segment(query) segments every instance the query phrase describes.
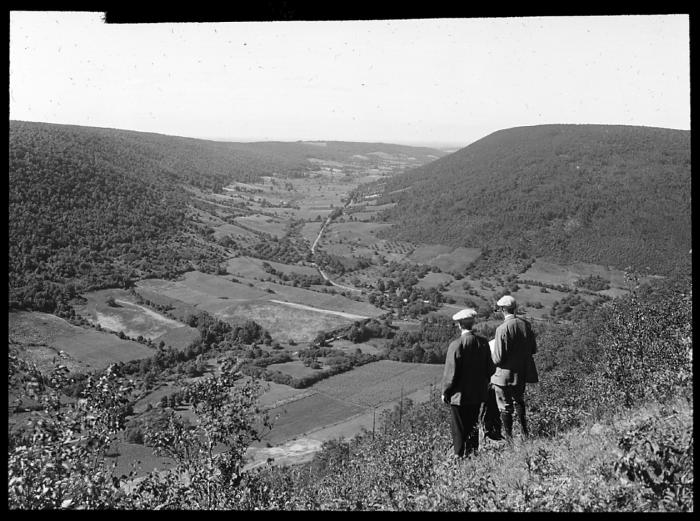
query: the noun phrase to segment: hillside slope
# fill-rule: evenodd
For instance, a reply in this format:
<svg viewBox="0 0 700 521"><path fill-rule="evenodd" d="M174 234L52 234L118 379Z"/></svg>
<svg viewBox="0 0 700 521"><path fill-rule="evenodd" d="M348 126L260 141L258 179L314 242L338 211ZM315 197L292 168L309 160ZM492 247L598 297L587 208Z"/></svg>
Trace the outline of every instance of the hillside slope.
<svg viewBox="0 0 700 521"><path fill-rule="evenodd" d="M18 121L10 121L9 160L9 302L11 307L23 307L53 312L59 302L89 288L122 286L130 280L146 277L167 277L193 268L214 269L220 260L215 251L207 247L201 228L188 221L187 209L192 197L184 187L192 186L215 191L234 181L248 182L270 175L294 176L320 168L310 158L349 161L357 154L397 154L410 159L409 164L421 164L444 154L435 150L374 143L327 142L323 145L306 143L227 143L123 130Z"/></svg>
<svg viewBox="0 0 700 521"><path fill-rule="evenodd" d="M387 182L384 200L399 203L383 215L396 227L386 233L396 238L423 243L441 243L455 246L498 247L507 244L529 255L544 255L563 262L580 261L640 269L650 268L652 272L664 274L690 265L691 231L691 193L690 132L646 127L591 125L544 125L506 129L496 132L450 155L407 172Z"/></svg>

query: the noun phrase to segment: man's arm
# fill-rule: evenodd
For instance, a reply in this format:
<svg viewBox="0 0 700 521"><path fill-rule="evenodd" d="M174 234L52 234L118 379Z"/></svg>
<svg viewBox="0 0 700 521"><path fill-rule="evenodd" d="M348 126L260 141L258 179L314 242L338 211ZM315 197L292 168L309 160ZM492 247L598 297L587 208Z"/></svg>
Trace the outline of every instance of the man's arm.
<svg viewBox="0 0 700 521"><path fill-rule="evenodd" d="M456 392L460 371L461 356L460 343L458 340L449 345L446 357L443 375L442 390L443 400L448 403L452 395Z"/></svg>
<svg viewBox="0 0 700 521"><path fill-rule="evenodd" d="M495 373L496 367L493 361L492 356L491 350L488 342L484 339L482 347L484 355L484 372L487 378L489 378Z"/></svg>
<svg viewBox="0 0 700 521"><path fill-rule="evenodd" d="M496 331L494 348L492 352L492 358L493 362L497 367L501 362L504 355L507 351L507 337L505 328L500 328Z"/></svg>
<svg viewBox="0 0 700 521"><path fill-rule="evenodd" d="M531 324L528 323L528 333L531 340L531 354L533 354L537 353L537 347L536 336Z"/></svg>

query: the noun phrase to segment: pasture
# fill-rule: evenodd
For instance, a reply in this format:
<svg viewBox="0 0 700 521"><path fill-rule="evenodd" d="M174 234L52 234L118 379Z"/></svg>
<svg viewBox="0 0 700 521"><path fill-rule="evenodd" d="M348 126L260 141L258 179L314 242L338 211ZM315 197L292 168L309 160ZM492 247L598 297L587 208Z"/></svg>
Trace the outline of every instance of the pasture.
<svg viewBox="0 0 700 521"><path fill-rule="evenodd" d="M565 297L569 294L555 290L547 289L547 293L542 293L541 288L537 286L532 286L528 289L523 284L519 284L520 289L512 294L519 306L526 306L527 310L526 314L536 318L542 318L543 315L551 312L553 303ZM528 303L535 303L538 302L543 306L540 310L526 304ZM592 299L587 295L580 295L585 299L590 301Z"/></svg>
<svg viewBox="0 0 700 521"><path fill-rule="evenodd" d="M193 340L198 338L198 332L182 323L165 316L145 306L137 304L134 297L125 290L111 289L94 291L86 294L87 303L81 306L76 306L76 311L84 316L94 323L99 323L102 328L116 332L123 331L125 335L134 338L141 336L146 339L157 340L162 340L176 348L184 348ZM110 298L114 299L115 305L111 306L106 302Z"/></svg>
<svg viewBox="0 0 700 521"><path fill-rule="evenodd" d="M328 240L339 241L360 245L368 246L378 241L375 235L378 231L391 226L384 223L371 223L361 222L345 221L343 222L334 222L327 228L324 234L324 239L328 235Z"/></svg>
<svg viewBox="0 0 700 521"><path fill-rule="evenodd" d="M267 262L271 267L280 272L287 274L296 273L311 276L318 275L318 270L310 266L284 264L272 261L266 261L252 257L240 256L228 260L226 270L234 276L252 279L255 278L267 278L272 276L264 270L262 266L262 262Z"/></svg>
<svg viewBox="0 0 700 521"><path fill-rule="evenodd" d="M276 364L268 365L268 369L279 371L285 374L287 374L294 378L302 378L314 374L322 369L313 369L304 365L302 361L298 360ZM324 365L323 370L327 367ZM321 359L318 360L322 363Z"/></svg>
<svg viewBox="0 0 700 521"><path fill-rule="evenodd" d="M342 339L340 340L335 340L330 343L332 348L341 350L348 353L353 353L358 349L365 354L378 354L383 353L385 345L389 339L377 338L375 339L371 339L366 342L360 343L355 343L351 341Z"/></svg>
<svg viewBox="0 0 700 521"><path fill-rule="evenodd" d="M239 304L221 309L214 314L222 320L238 322L242 317L253 320L269 331L273 339L285 342L291 339L297 342L311 341L320 330L332 329L344 325L352 323L352 320L334 315L294 308L285 305L267 301L258 301Z"/></svg>
<svg viewBox="0 0 700 521"><path fill-rule="evenodd" d="M116 362L122 362L149 357L153 355L153 350L139 343L120 339L115 335L109 333L96 331L75 326L60 318L53 315L37 312L14 312L8 314L8 331L10 339L20 344L42 344L47 348L56 352L56 360L62 360L58 352L62 351L86 368L95 369L105 368L110 364ZM48 351L43 354L48 356Z"/></svg>
<svg viewBox="0 0 700 521"><path fill-rule="evenodd" d="M383 311L365 302L358 302L342 296L322 293L269 282L257 282L255 287L233 282L223 277L196 272L189 272L179 281L169 281L153 279L138 282L139 291L144 290L164 295L171 299L180 300L197 308L205 310L224 320L239 322L242 318L255 320L269 331L274 338L284 341L290 338L296 341L310 341L318 331L337 327L361 318L382 315Z"/></svg>
<svg viewBox="0 0 700 521"><path fill-rule="evenodd" d="M155 407L157 403L159 403L162 397L169 395L181 389L180 386L169 384L160 384L158 387L142 397L134 403L134 412L138 414L146 410L148 404Z"/></svg>
<svg viewBox="0 0 700 521"><path fill-rule="evenodd" d="M437 287L443 284L448 285L452 283L455 279L450 275L446 273L436 273L430 272L418 282L417 286L419 287L426 288Z"/></svg>
<svg viewBox="0 0 700 521"><path fill-rule="evenodd" d="M301 230L301 234L303 238L307 240L309 245L313 244L317 237L319 232L325 221L325 216L322 221L313 221L305 223Z"/></svg>
<svg viewBox="0 0 700 521"><path fill-rule="evenodd" d="M243 239L246 240L250 240L255 238L255 234L247 230L235 225L227 223L213 225L215 240L225 236L231 236L235 240Z"/></svg>
<svg viewBox="0 0 700 521"><path fill-rule="evenodd" d="M449 272L464 272L470 264L476 260L481 254L481 250L477 248L468 248L464 247L452 248L441 245L423 245L415 248L415 250L409 255L407 260L421 264L426 264L439 267L442 271Z"/></svg>
<svg viewBox="0 0 700 521"><path fill-rule="evenodd" d="M259 282L256 286L265 290L270 289L274 291L274 294L268 294L270 299L281 300L285 300L291 303L301 304L322 310L326 310L352 314L367 317L371 317L380 316L386 312L366 302L357 301L340 295L313 291L302 288L268 282Z"/></svg>
<svg viewBox="0 0 700 521"><path fill-rule="evenodd" d="M196 271L185 273L181 280L173 281L158 279L147 279L138 282L137 287L200 307L206 308L207 305L219 305L222 301L220 297L225 297L229 300L244 301L266 298L267 294L263 291L247 285L233 282L221 276L211 275Z"/></svg>
<svg viewBox="0 0 700 521"><path fill-rule="evenodd" d="M157 337L153 340L155 344L159 344L162 340L166 346L170 346L177 349L184 349L200 338L201 336L197 329L187 326L182 326L171 330Z"/></svg>
<svg viewBox="0 0 700 521"><path fill-rule="evenodd" d="M235 218L235 222L255 231L272 235L278 237L283 237L286 233L287 224L284 220L256 214L247 216L237 217Z"/></svg>
<svg viewBox="0 0 700 521"><path fill-rule="evenodd" d="M142 476L153 470L162 470L174 467L174 461L167 457L158 457L153 454L153 449L140 444L135 444L123 441L115 443L111 451L107 451L106 458L107 463L111 462L116 463L116 467L114 471L116 475L127 474L133 469L137 476Z"/></svg>
<svg viewBox="0 0 700 521"><path fill-rule="evenodd" d="M543 259L536 259L536 262L525 272L520 275L518 279L528 279L556 285L565 285L573 288L576 280L592 275L597 275L609 281L612 289L623 290L627 289L624 271L611 268L600 265L584 263L576 263L568 265L561 265L550 262Z"/></svg>

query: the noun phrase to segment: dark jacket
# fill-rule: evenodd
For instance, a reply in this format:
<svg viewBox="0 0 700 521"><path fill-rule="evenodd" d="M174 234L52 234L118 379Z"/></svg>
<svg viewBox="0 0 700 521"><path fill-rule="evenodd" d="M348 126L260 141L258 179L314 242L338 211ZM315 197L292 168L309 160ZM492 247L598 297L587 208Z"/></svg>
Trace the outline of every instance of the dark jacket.
<svg viewBox="0 0 700 521"><path fill-rule="evenodd" d="M471 332L467 332L450 344L447 351L442 384L442 392L452 405L473 404L484 402L487 396L489 378L493 373L495 368L491 358L490 350L486 339Z"/></svg>
<svg viewBox="0 0 700 521"><path fill-rule="evenodd" d="M524 386L526 382L526 372L530 356L538 351L534 333L529 322L521 318L510 315L496 330L494 348L492 354L493 361L497 368L491 379L492 384L502 386Z"/></svg>

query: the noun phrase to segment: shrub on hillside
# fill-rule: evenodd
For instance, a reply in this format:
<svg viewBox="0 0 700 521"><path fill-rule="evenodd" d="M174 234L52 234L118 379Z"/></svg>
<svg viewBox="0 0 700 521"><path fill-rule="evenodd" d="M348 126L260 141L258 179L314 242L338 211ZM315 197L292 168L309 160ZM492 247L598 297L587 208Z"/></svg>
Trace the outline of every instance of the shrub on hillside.
<svg viewBox="0 0 700 521"><path fill-rule="evenodd" d="M693 466L693 432L691 419L675 410L665 411L664 417L649 417L633 425L619 440L619 457L615 464L615 472L624 480L643 484L650 491L644 496L649 508L655 510L686 511L692 510L694 477Z"/></svg>
<svg viewBox="0 0 700 521"><path fill-rule="evenodd" d="M673 286L668 283L651 287L638 285L626 298L616 299L603 309L604 315L603 326L600 332L600 349L604 358L604 375L615 384L623 402L627 406L649 400L663 400L676 393L678 387L687 387L692 381L692 286Z"/></svg>

